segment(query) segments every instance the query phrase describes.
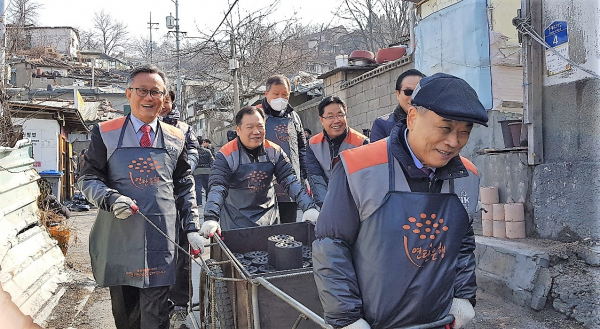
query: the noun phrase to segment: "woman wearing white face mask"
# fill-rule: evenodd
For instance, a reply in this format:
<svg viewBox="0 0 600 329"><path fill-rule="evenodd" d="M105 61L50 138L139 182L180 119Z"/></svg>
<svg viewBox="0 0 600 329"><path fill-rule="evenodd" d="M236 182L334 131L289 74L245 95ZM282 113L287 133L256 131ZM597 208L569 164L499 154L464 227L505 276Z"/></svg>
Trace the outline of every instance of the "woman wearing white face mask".
<svg viewBox="0 0 600 329"><path fill-rule="evenodd" d="M305 161L306 151L306 139L304 135L304 130L299 116L288 103L291 88L289 79L282 75L270 76L266 83L265 98L262 99L262 103L257 106L262 108L266 115L266 124L265 131L267 139L276 143L280 146L289 157L298 178L303 182L307 179L307 174ZM279 185L275 186L278 201L281 223L296 222L297 206Z"/></svg>

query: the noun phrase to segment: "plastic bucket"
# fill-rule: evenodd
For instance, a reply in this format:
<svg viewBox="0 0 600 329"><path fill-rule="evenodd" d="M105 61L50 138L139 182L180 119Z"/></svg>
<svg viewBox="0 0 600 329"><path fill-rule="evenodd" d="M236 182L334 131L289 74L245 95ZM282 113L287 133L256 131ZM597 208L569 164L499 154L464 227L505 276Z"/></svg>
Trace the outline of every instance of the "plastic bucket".
<svg viewBox="0 0 600 329"><path fill-rule="evenodd" d="M504 145L505 148L511 148L519 145L520 141L520 125L519 128L519 137L518 135L516 146L515 144L512 133L511 128L509 125L513 123L519 123L523 122L519 119L513 119L509 120L500 120L499 123L501 124L501 128L503 137Z"/></svg>

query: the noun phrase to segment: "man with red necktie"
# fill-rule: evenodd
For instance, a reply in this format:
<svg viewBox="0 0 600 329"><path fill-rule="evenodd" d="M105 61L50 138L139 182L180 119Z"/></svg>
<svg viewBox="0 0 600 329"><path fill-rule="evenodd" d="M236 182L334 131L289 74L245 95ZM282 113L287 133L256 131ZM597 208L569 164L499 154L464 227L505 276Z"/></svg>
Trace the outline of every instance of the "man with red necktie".
<svg viewBox="0 0 600 329"><path fill-rule="evenodd" d="M177 241L178 227L182 225L192 249L203 250L203 240L199 234L198 216L193 179L185 150L183 134L179 129L156 119L162 109L166 82L165 74L152 64L133 69L127 81L126 95L131 107L131 115L104 122L92 128L91 141L78 183L80 189L89 201L98 207L99 211L90 235L90 255L94 277L98 285L110 288L113 315L117 329L144 328L169 328L169 312L168 295L169 287L175 283L175 246L171 241ZM144 216L168 236L168 240L146 220ZM176 209L180 211L180 222L176 216Z"/></svg>

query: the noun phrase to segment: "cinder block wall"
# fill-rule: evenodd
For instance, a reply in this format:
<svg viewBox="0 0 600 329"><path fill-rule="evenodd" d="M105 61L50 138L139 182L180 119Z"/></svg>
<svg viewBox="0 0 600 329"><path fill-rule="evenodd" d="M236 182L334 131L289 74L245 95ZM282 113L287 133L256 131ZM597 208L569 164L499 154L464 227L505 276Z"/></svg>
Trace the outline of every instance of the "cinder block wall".
<svg viewBox="0 0 600 329"><path fill-rule="evenodd" d="M414 68L414 64L410 58L403 58L397 61L384 65L348 80L343 80L345 76L353 77L352 75L339 72L325 79L324 84L324 96L337 96L343 99L348 107L348 125L361 133L363 129L371 129L374 120L380 116L392 112L397 104L395 93L395 84L398 76L407 70ZM318 117L318 102L300 106L296 108L302 120L304 126L309 128L314 134L323 130Z"/></svg>
<svg viewBox="0 0 600 329"><path fill-rule="evenodd" d="M398 103L395 94L395 87L396 81L399 75L408 70L414 68L414 63L410 60L402 60L383 66L368 72L350 81L343 83L341 91L344 91L346 97L345 100L348 106L348 125L356 130L360 132L364 129L371 129L374 120L381 116L392 112Z"/></svg>

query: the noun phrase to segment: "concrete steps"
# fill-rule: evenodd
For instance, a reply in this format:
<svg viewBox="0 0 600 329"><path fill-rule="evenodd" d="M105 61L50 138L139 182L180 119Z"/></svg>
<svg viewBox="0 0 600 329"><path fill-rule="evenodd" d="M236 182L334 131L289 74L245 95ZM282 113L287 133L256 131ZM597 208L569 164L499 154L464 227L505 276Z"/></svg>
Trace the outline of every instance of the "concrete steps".
<svg viewBox="0 0 600 329"><path fill-rule="evenodd" d="M550 307L559 312L580 322L590 328L600 328L600 257L600 247L587 243L562 243L550 240L532 239L509 240L480 236L476 236L477 282L480 289L511 301L519 305L540 311L546 307Z"/></svg>

